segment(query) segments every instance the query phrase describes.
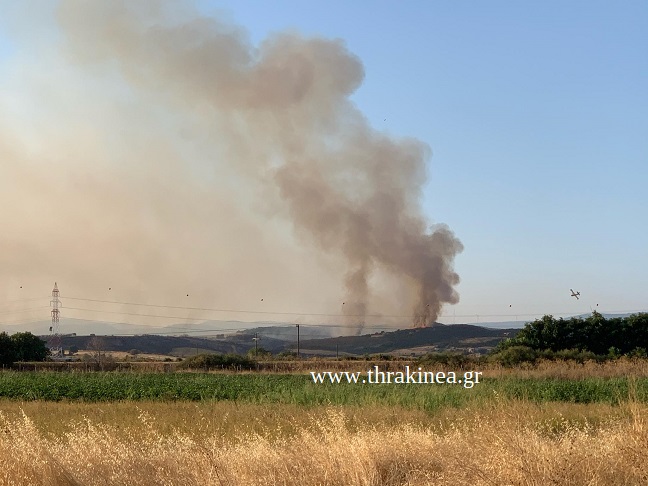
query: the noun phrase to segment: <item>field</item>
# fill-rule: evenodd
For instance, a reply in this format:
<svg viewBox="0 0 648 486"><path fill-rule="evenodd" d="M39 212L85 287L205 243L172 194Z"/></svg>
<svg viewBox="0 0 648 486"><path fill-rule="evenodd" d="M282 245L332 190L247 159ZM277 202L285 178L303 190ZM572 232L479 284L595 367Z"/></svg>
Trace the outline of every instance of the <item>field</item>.
<svg viewBox="0 0 648 486"><path fill-rule="evenodd" d="M519 399L534 402L608 403L615 404L626 400L630 394L638 401L648 401L648 378L624 377L605 378L591 377L576 380L565 378L534 378L511 376L486 378L469 389L457 385L435 384L387 384L333 383L315 384L309 375L276 374L174 373L117 373L5 372L0 375L0 397L15 400L44 400L48 401L79 400L90 402L105 402L125 400L157 400L176 401L226 400L262 404L291 404L308 406L325 404L362 406L371 405L397 406L431 412L444 407L461 407L473 403L490 402L494 396L510 399Z"/></svg>
<svg viewBox="0 0 648 486"><path fill-rule="evenodd" d="M450 385L408 385L314 384L308 375L240 373L130 373L2 372L0 379L0 484L41 485L158 485L314 485L539 484L645 484L648 480L648 461L644 458L648 445L648 381L645 361L601 365L545 364L528 370L485 369L486 379L471 389Z"/></svg>

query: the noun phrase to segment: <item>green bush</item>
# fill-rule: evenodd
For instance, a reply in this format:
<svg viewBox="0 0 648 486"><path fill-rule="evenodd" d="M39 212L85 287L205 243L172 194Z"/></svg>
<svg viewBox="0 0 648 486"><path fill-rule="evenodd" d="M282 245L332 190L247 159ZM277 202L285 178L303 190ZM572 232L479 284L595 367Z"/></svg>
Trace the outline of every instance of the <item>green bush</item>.
<svg viewBox="0 0 648 486"><path fill-rule="evenodd" d="M227 369L232 370L254 369L257 365L253 360L247 357L235 354L202 354L190 357L183 361L178 367L182 369L211 370L216 369L223 370Z"/></svg>
<svg viewBox="0 0 648 486"><path fill-rule="evenodd" d="M506 367L513 367L525 363L535 363L540 354L530 347L517 345L506 348L491 356L490 360Z"/></svg>
<svg viewBox="0 0 648 486"><path fill-rule="evenodd" d="M629 357L634 358L642 358L644 359L648 357L648 353L645 348L641 347L636 347L629 353L628 354Z"/></svg>

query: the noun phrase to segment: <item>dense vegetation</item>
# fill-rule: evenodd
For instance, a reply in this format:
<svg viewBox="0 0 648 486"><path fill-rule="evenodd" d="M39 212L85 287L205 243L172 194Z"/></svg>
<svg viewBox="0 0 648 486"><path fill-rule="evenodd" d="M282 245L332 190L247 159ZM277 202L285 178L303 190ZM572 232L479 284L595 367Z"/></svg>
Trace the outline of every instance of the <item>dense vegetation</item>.
<svg viewBox="0 0 648 486"><path fill-rule="evenodd" d="M648 401L648 378L628 379L624 377L607 379L594 377L576 380L554 378L534 379L515 377L487 379L470 389L455 385L431 384L329 384L315 384L309 375L173 373L110 373L5 372L0 374L0 398L57 401L63 400L102 401L135 400L179 400L183 401L228 400L252 403L280 403L302 405L384 405L426 410L435 410L443 406L460 407L472 402L492 400L493 396L514 399L526 399L536 402L558 401L580 403L602 402L614 404L627 399L631 395L641 401Z"/></svg>
<svg viewBox="0 0 648 486"><path fill-rule="evenodd" d="M18 361L44 361L49 355L49 351L44 341L31 333L27 332L16 333L10 336L5 331L0 334L0 365L5 366L9 366Z"/></svg>
<svg viewBox="0 0 648 486"><path fill-rule="evenodd" d="M515 337L502 342L497 349L497 353L516 346L518 353L527 353L530 357L537 356L536 352L549 352L546 356L551 357L553 353L559 353L568 350L575 350L583 354L581 358L600 356L617 357L623 355L646 357L648 348L648 313L640 313L625 317L606 318L596 311L586 318L574 317L566 319L558 318L548 315L527 324ZM518 347L526 347L526 351Z"/></svg>

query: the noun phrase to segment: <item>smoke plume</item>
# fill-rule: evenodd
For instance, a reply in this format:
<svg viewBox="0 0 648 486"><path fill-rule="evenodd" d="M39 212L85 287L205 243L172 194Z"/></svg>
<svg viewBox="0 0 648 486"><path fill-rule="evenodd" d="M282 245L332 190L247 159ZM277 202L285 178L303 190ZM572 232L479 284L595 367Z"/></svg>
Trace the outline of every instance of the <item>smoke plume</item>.
<svg viewBox="0 0 648 486"><path fill-rule="evenodd" d="M231 308L258 309L262 295L280 311L344 313L348 324L361 329L368 314L406 313L417 327L433 324L444 304L458 302L453 260L463 247L446 225L430 225L420 206L430 148L415 139L395 139L373 129L349 98L363 81L363 65L339 40L304 37L295 33L275 33L254 47L241 27L199 13L187 3L63 0L52 17L33 25L16 13L15 42L27 45L12 62L13 75L0 102L1 203L10 207L0 243L1 278L13 285L19 281L58 281L62 289L92 296L111 283L124 299L171 299L178 294L195 296L202 305L218 303ZM30 31L42 28L41 42L29 38Z"/></svg>

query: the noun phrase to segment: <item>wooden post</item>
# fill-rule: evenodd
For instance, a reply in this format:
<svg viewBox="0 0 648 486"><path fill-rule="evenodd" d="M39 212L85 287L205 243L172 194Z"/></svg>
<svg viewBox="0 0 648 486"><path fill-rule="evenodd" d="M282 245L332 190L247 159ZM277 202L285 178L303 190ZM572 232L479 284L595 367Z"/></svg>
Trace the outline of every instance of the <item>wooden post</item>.
<svg viewBox="0 0 648 486"><path fill-rule="evenodd" d="M297 330L297 357L299 360L300 356L300 325L298 324L296 324Z"/></svg>

